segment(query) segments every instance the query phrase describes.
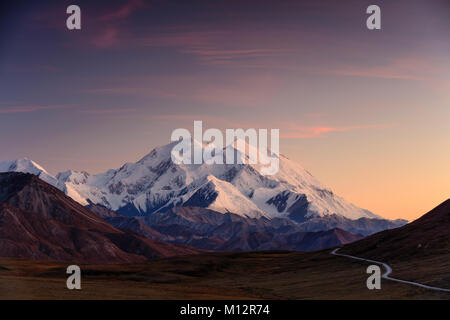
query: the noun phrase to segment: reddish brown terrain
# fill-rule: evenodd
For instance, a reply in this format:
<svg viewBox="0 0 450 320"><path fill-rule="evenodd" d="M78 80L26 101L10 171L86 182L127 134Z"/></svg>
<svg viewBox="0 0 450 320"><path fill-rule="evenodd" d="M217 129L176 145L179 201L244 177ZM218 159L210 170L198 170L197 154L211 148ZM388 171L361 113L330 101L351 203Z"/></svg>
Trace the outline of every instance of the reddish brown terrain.
<svg viewBox="0 0 450 320"><path fill-rule="evenodd" d="M151 240L134 233L121 231L113 227L54 187L29 174L15 173L5 173L0 175L0 256L17 258L61 260L88 263L108 263L141 262L152 258L197 253L197 250L187 247L163 243Z"/></svg>
<svg viewBox="0 0 450 320"><path fill-rule="evenodd" d="M188 247L154 241L129 230L133 221L125 221L127 226L120 230L103 221L98 215L114 218L119 217L111 212L92 212L70 199L57 189L29 174L7 173L0 175L0 286L0 298L12 299L240 299L449 299L449 293L435 291L386 280L382 281L382 290L368 290L366 284L368 263L331 255L331 249L311 252L270 251L243 253L209 253ZM450 199L420 218L404 227L382 232L344 246L340 252L386 262L393 267L393 277L444 288L450 287L450 228ZM313 243L318 246L338 244L356 240L353 235L337 229L324 232L290 234L300 239L288 239L288 243ZM82 265L83 289L76 292L68 290L65 286L67 265L73 262ZM252 243L264 234L257 233L245 239L245 243ZM158 231L149 228L148 233L158 237ZM135 230L146 230L144 225L138 224Z"/></svg>
<svg viewBox="0 0 450 320"><path fill-rule="evenodd" d="M267 252L211 253L150 260L144 263L97 265L80 265L82 277L81 290L68 290L66 286L67 276L66 272L67 264L62 262L9 259L0 258L0 299L158 299L162 300L179 299L450 299L450 293L434 291L382 279L382 290L368 290L366 284L368 263L331 255L331 249L315 252L291 252L285 251Z"/></svg>

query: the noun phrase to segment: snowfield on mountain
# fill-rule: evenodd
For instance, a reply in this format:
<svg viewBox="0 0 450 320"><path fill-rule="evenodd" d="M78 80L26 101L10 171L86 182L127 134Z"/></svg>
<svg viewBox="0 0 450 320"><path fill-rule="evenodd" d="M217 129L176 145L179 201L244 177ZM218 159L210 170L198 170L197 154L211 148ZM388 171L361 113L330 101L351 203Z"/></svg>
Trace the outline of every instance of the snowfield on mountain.
<svg viewBox="0 0 450 320"><path fill-rule="evenodd" d="M361 218L381 218L367 210L359 208L336 195L298 164L281 155L279 159L279 172L274 175L261 175L262 165L244 164L206 164L194 165L176 164L172 162L171 152L175 142L155 149L136 163L126 163L121 168L98 174L68 170L54 177L33 161L25 159L0 163L0 171L17 171L35 174L43 180L57 187L82 205L90 203L98 204L128 216L145 215L155 212L162 212L176 206L204 207L223 213L230 212L246 217L286 217L298 222L303 222L315 217L323 217L331 215L337 215L353 220ZM239 150L236 143L225 148L233 148L237 156L248 159L244 151Z"/></svg>

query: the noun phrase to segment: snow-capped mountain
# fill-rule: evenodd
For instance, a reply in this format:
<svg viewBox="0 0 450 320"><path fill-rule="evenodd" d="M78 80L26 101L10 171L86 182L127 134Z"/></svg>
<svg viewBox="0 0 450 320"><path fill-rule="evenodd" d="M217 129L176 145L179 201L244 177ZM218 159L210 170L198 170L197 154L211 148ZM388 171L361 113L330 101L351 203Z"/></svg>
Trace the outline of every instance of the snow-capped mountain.
<svg viewBox="0 0 450 320"><path fill-rule="evenodd" d="M0 162L0 172L17 172L28 173L33 174L37 176L42 180L48 183L53 186L58 188L64 192L70 197L84 206L88 204L87 200L79 195L78 192L69 185L59 181L57 178L48 173L45 169L35 162L26 158L22 158L12 161L6 161Z"/></svg>
<svg viewBox="0 0 450 320"><path fill-rule="evenodd" d="M82 203L92 202L130 216L161 212L176 206L188 206L208 208L221 213L231 212L246 217L288 217L295 221L302 222L314 217L321 217L334 214L350 219L367 218L380 218L372 213L347 202L322 184L298 164L283 156L279 160L279 170L277 174L269 176L261 174L261 165L239 164L228 165L208 164L195 165L175 164L171 158L173 143L155 149L136 163L127 163L117 170L109 170L104 173L91 175L86 172L67 171L57 174L58 187L70 195L67 191L71 189L73 198ZM235 149L237 156L245 157L245 153L239 151L236 144L225 147Z"/></svg>
<svg viewBox="0 0 450 320"><path fill-rule="evenodd" d="M12 161L6 161L0 162L0 172L20 172L33 174L37 176L42 180L56 187L58 183L58 181L55 177L51 175L43 168L35 162L26 158L23 158Z"/></svg>
<svg viewBox="0 0 450 320"><path fill-rule="evenodd" d="M319 233L342 228L349 233L349 239L404 225L407 221L401 220L387 220L347 202L317 180L298 164L283 156L279 156L279 169L276 175L262 175L262 165L239 164L229 165L195 165L175 164L170 157L175 143L156 148L136 163L127 163L118 169L96 174L69 170L53 176L36 163L26 158L0 163L0 173L13 171L31 173L61 190L118 229L131 230L148 238L210 250L255 250L272 248L285 249L299 248L299 238L318 231L320 236L319 242L336 237L334 233L330 235ZM226 146L226 152L230 148L242 159L248 157L240 148L250 146ZM314 239L309 245L316 244Z"/></svg>

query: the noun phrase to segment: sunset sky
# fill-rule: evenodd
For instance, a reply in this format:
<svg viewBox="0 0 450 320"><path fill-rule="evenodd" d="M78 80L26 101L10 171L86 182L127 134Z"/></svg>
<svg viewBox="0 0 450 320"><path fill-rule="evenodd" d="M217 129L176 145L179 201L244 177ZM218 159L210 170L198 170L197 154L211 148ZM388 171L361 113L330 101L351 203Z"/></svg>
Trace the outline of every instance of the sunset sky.
<svg viewBox="0 0 450 320"><path fill-rule="evenodd" d="M385 217L414 219L450 197L450 0L352 0L334 1L172 0L72 1L23 1L0 11L0 161L27 157L39 163L51 173L72 169L96 173L138 160L156 146L169 143L171 132L180 126L192 130L194 120L202 120L205 127L224 128L280 128L280 153L298 162L336 193L359 206ZM80 5L82 13L82 31L69 31L66 27L66 7L71 4ZM370 31L366 28L366 7L377 3L382 9L382 30Z"/></svg>

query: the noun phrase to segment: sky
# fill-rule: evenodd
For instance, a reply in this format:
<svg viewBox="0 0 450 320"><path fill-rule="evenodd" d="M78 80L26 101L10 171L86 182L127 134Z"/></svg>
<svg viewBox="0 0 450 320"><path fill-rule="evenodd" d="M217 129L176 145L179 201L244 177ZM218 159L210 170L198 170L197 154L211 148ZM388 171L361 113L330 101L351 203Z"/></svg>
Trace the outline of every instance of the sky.
<svg viewBox="0 0 450 320"><path fill-rule="evenodd" d="M172 131L177 128L193 129L193 120L202 120L205 128L280 128L280 153L298 162L336 193L357 205L387 218L415 219L448 198L450 193L450 2L446 0L379 0L305 1L172 0L72 1L15 1L0 9L0 161L28 157L54 174L67 169L81 170L96 173L138 160L157 146L169 143ZM82 12L82 30L69 31L66 27L66 7L76 3ZM366 8L373 3L381 7L381 30L368 30Z"/></svg>

